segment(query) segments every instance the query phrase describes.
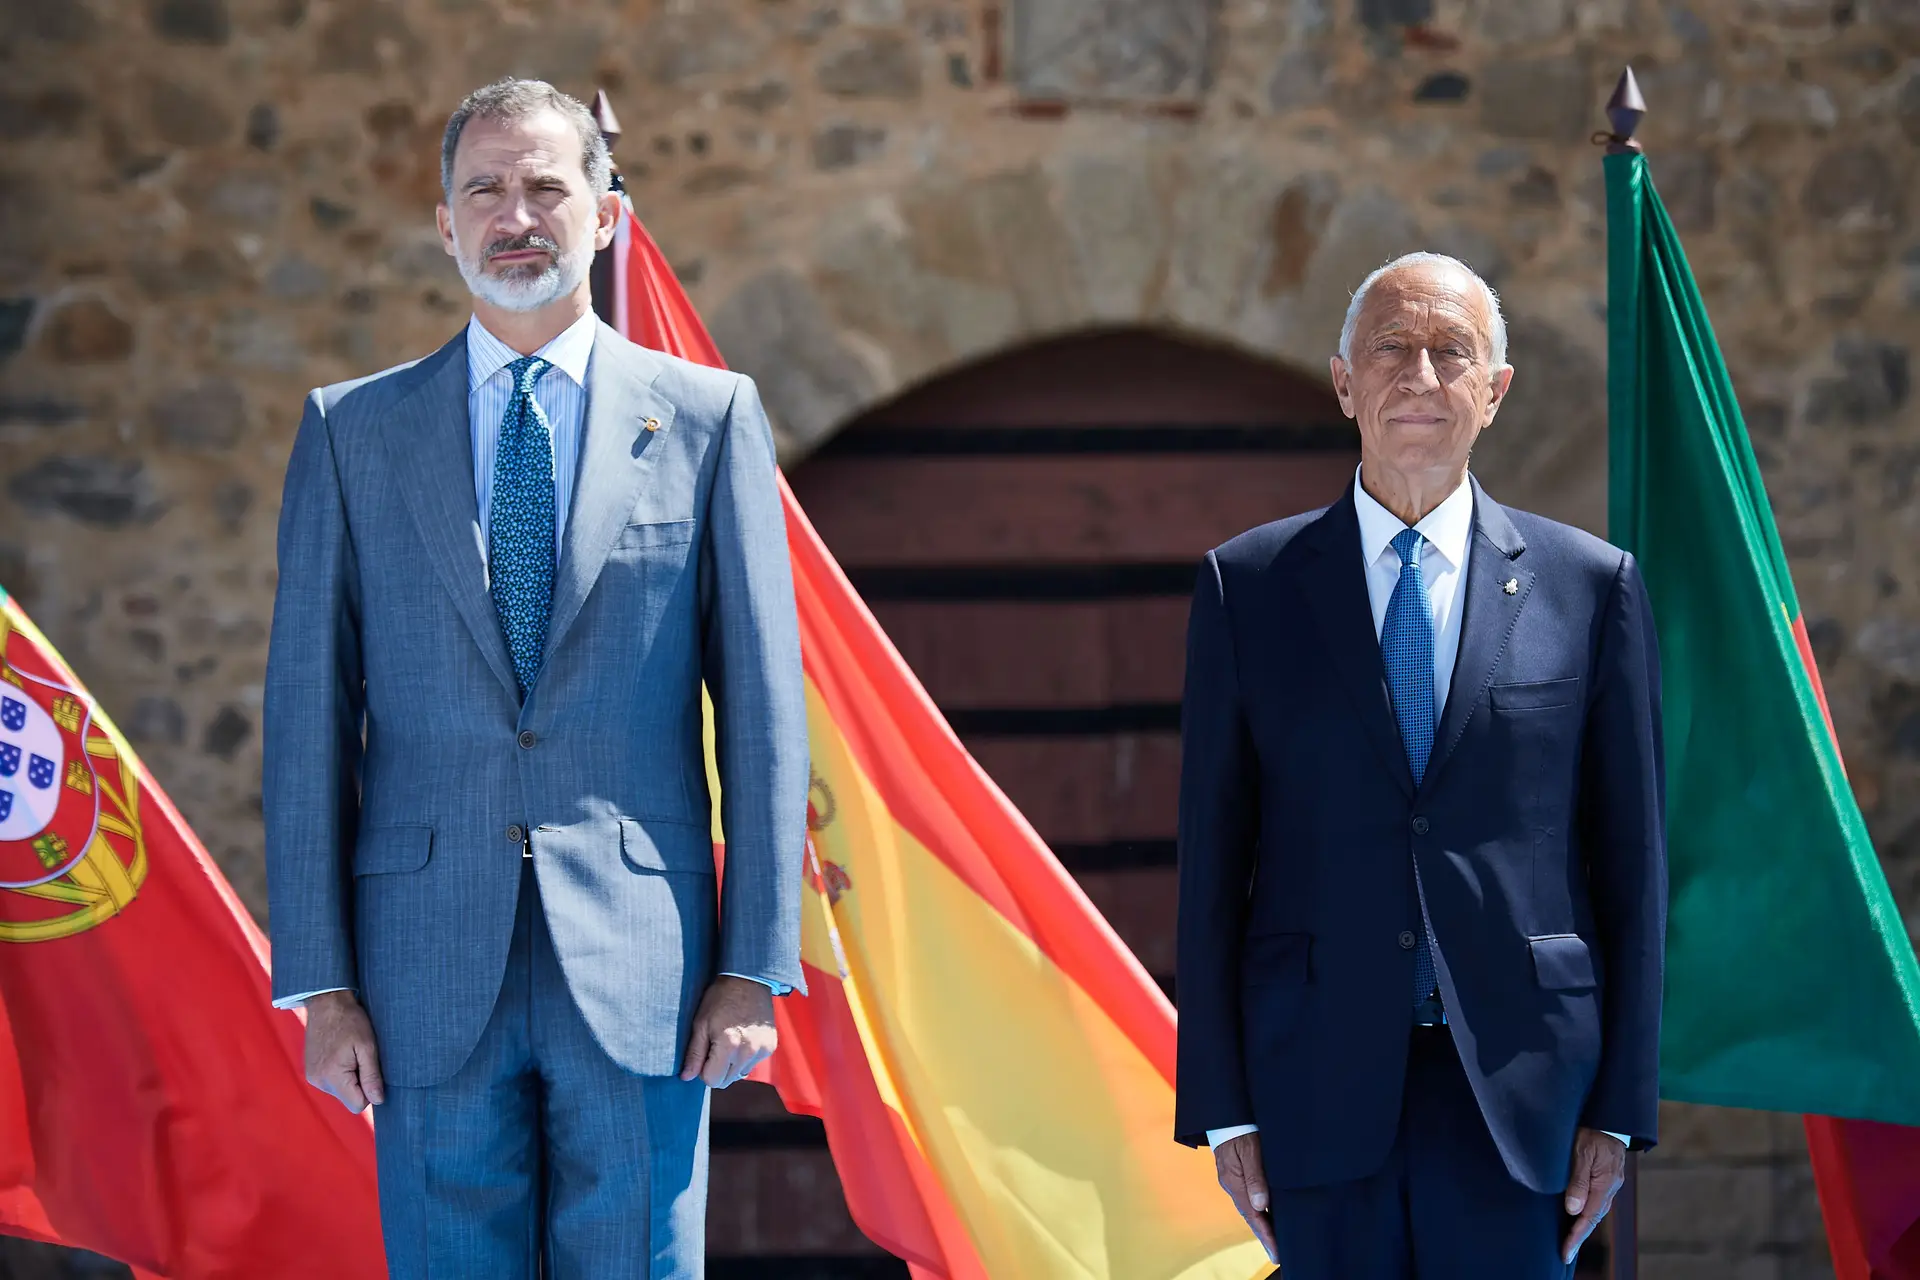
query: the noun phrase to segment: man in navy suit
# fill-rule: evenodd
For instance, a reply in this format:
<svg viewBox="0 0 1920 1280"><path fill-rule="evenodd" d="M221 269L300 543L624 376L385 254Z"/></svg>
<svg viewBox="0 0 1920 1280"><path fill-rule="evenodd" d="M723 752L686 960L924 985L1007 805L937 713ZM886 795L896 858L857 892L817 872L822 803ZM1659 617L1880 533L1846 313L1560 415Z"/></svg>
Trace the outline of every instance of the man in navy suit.
<svg viewBox="0 0 1920 1280"><path fill-rule="evenodd" d="M1212 1145L1221 1183L1289 1280L1530 1280L1564 1276L1622 1182L1626 1152L1654 1144L1666 891L1658 656L1648 601L1633 557L1588 534L1493 502L1467 472L1471 450L1512 382L1497 297L1464 263L1416 253L1376 271L1354 295L1331 371L1342 409L1359 427L1363 458L1353 487L1329 508L1258 527L1207 554L1189 620L1180 816L1178 1138Z"/></svg>

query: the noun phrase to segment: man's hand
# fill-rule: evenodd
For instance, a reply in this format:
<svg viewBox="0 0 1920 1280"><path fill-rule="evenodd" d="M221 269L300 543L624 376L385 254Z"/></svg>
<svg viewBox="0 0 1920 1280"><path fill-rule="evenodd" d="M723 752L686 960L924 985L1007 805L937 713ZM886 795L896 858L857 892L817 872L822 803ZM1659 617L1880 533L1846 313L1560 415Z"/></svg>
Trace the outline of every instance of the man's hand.
<svg viewBox="0 0 1920 1280"><path fill-rule="evenodd" d="M1270 1194L1265 1180L1259 1133L1249 1133L1234 1137L1214 1150L1218 1180L1229 1195L1235 1207L1274 1263L1278 1263L1277 1245L1270 1215Z"/></svg>
<svg viewBox="0 0 1920 1280"><path fill-rule="evenodd" d="M384 1104L384 1088L370 1019L351 991L330 991L310 998L306 1003L307 1020L305 1042L307 1082L337 1098L350 1112L359 1113L370 1104Z"/></svg>
<svg viewBox="0 0 1920 1280"><path fill-rule="evenodd" d="M1608 1212L1616 1194L1624 1182L1626 1147L1612 1136L1582 1126L1577 1132L1565 1202L1566 1212L1574 1217L1564 1249L1564 1262L1572 1264L1581 1246Z"/></svg>
<svg viewBox="0 0 1920 1280"><path fill-rule="evenodd" d="M744 978L723 975L715 979L705 994L695 1017L680 1077L684 1082L700 1078L711 1088L724 1089L746 1076L752 1069L775 1052L778 1039L773 1020L772 992L765 984Z"/></svg>

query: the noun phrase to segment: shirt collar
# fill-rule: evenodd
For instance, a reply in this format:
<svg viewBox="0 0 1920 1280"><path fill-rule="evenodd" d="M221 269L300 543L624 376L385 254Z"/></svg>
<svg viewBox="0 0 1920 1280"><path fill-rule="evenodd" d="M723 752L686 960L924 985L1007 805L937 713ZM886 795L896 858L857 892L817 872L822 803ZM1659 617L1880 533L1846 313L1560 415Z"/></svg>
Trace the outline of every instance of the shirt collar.
<svg viewBox="0 0 1920 1280"><path fill-rule="evenodd" d="M598 324L597 316L589 311L533 354L549 362L583 388ZM468 328L469 382L471 392L519 358L519 354L485 328L476 316L471 316Z"/></svg>
<svg viewBox="0 0 1920 1280"><path fill-rule="evenodd" d="M1473 526L1474 507L1471 483L1464 480L1459 487L1421 520L1414 527L1453 568L1458 569L1464 562ZM1360 483L1360 473L1356 468L1354 496L1365 563L1373 564L1390 549L1393 538L1409 526L1371 496Z"/></svg>

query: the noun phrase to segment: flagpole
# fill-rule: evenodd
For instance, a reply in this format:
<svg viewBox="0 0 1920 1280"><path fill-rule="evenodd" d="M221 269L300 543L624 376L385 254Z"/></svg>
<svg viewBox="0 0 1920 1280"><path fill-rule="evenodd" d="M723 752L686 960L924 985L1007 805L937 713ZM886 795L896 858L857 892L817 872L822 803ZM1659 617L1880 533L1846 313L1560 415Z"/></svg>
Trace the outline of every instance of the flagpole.
<svg viewBox="0 0 1920 1280"><path fill-rule="evenodd" d="M1624 1182L1609 1214L1609 1266L1612 1280L1638 1280L1638 1153L1628 1152L1625 1162ZM1596 135L1593 142L1604 143L1607 155L1643 153L1642 144L1633 136L1646 113L1646 106L1631 68L1627 66L1623 71L1604 109L1611 128Z"/></svg>
<svg viewBox="0 0 1920 1280"><path fill-rule="evenodd" d="M590 287L593 308L603 323L615 324L615 246L611 244L606 249L596 251L590 273ZM592 111L610 155L622 131L605 89L598 89L593 100ZM617 164L612 163L612 191L624 194L624 182Z"/></svg>

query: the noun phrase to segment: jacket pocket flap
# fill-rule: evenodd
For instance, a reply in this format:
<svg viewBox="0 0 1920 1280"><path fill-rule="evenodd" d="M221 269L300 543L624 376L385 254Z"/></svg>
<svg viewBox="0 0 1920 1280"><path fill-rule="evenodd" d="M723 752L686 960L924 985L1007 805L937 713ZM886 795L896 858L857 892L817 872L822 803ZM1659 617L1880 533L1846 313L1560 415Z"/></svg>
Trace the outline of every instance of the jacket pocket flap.
<svg viewBox="0 0 1920 1280"><path fill-rule="evenodd" d="M651 821L644 823L623 818L620 822L621 856L631 870L638 872L666 872L714 875L716 871L712 842L708 829L681 822Z"/></svg>
<svg viewBox="0 0 1920 1280"><path fill-rule="evenodd" d="M630 523L623 527L618 537L617 546L629 548L680 545L692 542L696 522L691 519Z"/></svg>
<svg viewBox="0 0 1920 1280"><path fill-rule="evenodd" d="M425 866L431 854L432 828L427 825L366 828L359 833L353 859L353 875L361 875L414 872Z"/></svg>
<svg viewBox="0 0 1920 1280"><path fill-rule="evenodd" d="M1494 708L1515 710L1540 709L1570 705L1575 701L1580 681L1579 677L1543 681L1493 684L1488 687L1489 702Z"/></svg>
<svg viewBox="0 0 1920 1280"><path fill-rule="evenodd" d="M1577 935L1556 935L1528 939L1538 980L1541 988L1557 990L1574 990L1594 987L1596 982L1592 956L1587 943Z"/></svg>
<svg viewBox="0 0 1920 1280"><path fill-rule="evenodd" d="M1311 972L1312 935L1304 933L1251 933L1245 937L1242 960L1243 981L1248 985L1289 984L1304 984L1309 980Z"/></svg>

